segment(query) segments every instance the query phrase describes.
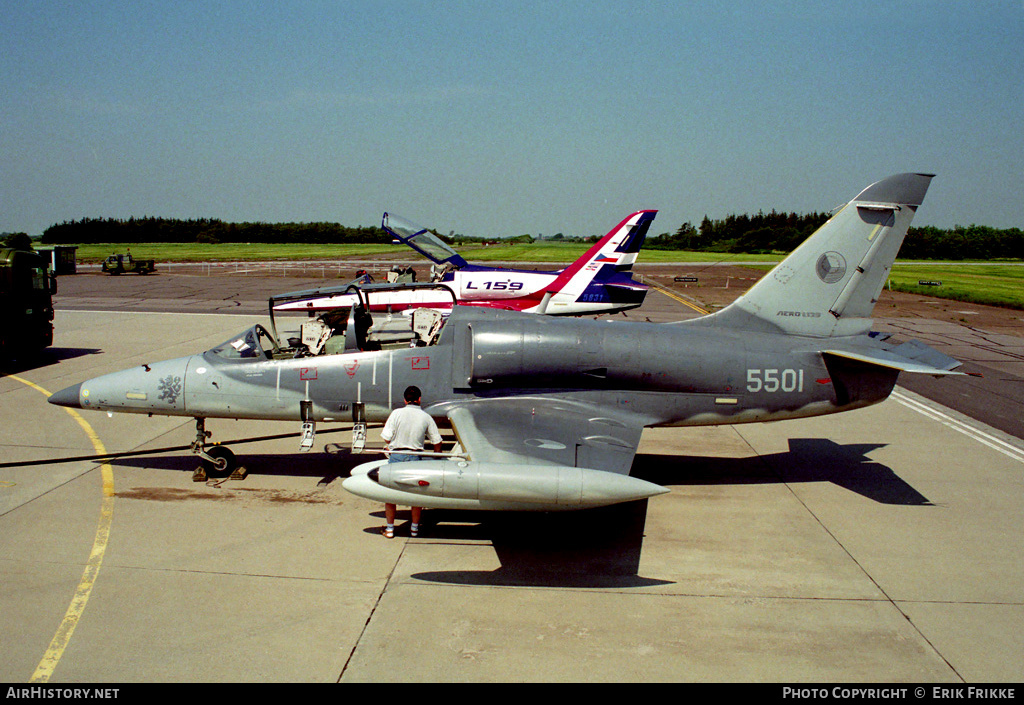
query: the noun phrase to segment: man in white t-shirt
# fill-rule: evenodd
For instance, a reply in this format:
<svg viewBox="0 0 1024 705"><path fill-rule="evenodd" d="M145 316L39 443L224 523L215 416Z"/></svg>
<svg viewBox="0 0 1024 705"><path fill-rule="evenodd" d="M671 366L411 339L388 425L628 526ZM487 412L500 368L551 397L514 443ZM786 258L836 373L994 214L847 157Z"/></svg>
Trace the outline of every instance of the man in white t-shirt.
<svg viewBox="0 0 1024 705"><path fill-rule="evenodd" d="M441 437L434 419L420 408L421 391L415 386L410 386L404 391L405 407L394 410L390 415L381 434L390 452L389 463L421 460L422 456L411 454L423 451L424 440L429 440L435 452L441 452ZM385 503L386 525L382 531L386 538L393 538L396 504ZM411 530L411 537L418 536L422 508L413 506L411 510L412 519Z"/></svg>

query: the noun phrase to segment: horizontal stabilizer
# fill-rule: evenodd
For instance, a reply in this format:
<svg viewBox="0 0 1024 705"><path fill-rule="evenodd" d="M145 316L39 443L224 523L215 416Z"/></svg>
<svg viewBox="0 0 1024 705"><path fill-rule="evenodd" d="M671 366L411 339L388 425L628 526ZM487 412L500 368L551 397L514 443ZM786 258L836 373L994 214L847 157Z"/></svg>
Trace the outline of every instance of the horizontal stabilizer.
<svg viewBox="0 0 1024 705"><path fill-rule="evenodd" d="M889 349L881 349L860 351L838 350L824 350L823 354L854 360L904 372L935 375L936 376L967 374L956 370L962 363L916 340L912 340Z"/></svg>
<svg viewBox="0 0 1024 705"><path fill-rule="evenodd" d="M619 289L633 291L645 291L650 289L649 285L634 281L632 282L625 282L605 283L604 286L614 289Z"/></svg>

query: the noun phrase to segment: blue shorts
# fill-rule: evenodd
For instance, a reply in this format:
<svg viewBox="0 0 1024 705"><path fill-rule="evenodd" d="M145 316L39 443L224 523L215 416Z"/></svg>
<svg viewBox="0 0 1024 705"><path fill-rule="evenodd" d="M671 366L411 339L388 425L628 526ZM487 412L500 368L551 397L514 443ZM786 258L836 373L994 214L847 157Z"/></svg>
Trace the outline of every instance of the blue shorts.
<svg viewBox="0 0 1024 705"><path fill-rule="evenodd" d="M421 456L399 453L391 453L389 457L389 463L404 462L408 462L420 460Z"/></svg>

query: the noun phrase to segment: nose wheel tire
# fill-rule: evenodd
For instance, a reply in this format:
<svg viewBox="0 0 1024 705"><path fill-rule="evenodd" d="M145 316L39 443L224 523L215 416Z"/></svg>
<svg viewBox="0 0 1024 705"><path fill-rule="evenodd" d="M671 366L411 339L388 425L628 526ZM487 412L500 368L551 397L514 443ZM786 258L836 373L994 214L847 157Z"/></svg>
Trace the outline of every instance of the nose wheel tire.
<svg viewBox="0 0 1024 705"><path fill-rule="evenodd" d="M209 473L215 473L219 475L226 475L232 473L237 467L237 460L235 454L228 448L224 446L210 446L205 451L207 455L214 459L212 462L204 458L200 460L202 467Z"/></svg>

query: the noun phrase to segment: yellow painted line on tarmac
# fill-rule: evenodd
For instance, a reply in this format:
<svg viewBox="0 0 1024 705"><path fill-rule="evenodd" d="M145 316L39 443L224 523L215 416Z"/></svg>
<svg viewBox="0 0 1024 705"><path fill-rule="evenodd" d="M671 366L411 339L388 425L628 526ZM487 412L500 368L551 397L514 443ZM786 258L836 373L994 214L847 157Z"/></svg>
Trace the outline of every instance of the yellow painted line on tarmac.
<svg viewBox="0 0 1024 705"><path fill-rule="evenodd" d="M114 491L113 472L109 463L102 463L101 470L103 489L103 499L97 531L87 565L64 617L48 647L30 682L48 682L61 658L84 611L99 572L108 543L113 514ZM65 411L74 418L86 434L98 455L105 455L107 450L91 426L76 410L64 407ZM12 379L28 386L48 397L52 393L37 384L14 375L7 375Z"/></svg>
<svg viewBox="0 0 1024 705"><path fill-rule="evenodd" d="M689 307L702 315L708 315L710 312L693 303L677 295L673 292L656 284L648 284L658 291L672 299Z"/></svg>

